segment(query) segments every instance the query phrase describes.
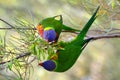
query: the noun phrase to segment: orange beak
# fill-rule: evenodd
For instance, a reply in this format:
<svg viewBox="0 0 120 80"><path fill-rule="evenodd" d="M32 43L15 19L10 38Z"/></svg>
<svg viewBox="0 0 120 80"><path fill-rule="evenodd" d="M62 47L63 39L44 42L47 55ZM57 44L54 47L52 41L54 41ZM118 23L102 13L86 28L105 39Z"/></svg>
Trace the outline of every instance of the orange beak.
<svg viewBox="0 0 120 80"><path fill-rule="evenodd" d="M40 31L42 27L41 25L37 25L36 28L39 32Z"/></svg>

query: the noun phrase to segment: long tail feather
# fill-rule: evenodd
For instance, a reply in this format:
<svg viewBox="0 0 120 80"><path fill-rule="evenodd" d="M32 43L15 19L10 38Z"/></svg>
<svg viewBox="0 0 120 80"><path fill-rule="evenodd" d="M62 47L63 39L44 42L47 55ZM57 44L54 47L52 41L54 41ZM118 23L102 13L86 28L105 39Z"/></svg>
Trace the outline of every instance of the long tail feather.
<svg viewBox="0 0 120 80"><path fill-rule="evenodd" d="M79 38L80 41L80 39L83 40L87 32L96 18L97 16L96 15L100 7L99 5L98 7L91 18L90 19L84 27L80 33L77 38Z"/></svg>

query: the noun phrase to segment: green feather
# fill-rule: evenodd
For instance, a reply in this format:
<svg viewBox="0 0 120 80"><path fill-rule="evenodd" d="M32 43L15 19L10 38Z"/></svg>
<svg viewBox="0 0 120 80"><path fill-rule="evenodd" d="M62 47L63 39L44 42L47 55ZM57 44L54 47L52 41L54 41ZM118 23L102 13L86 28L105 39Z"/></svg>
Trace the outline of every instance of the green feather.
<svg viewBox="0 0 120 80"><path fill-rule="evenodd" d="M78 34L78 35L73 41L66 43L65 42L65 46L63 42L62 44L64 49L63 50L59 50L57 54L58 54L58 59L56 60L54 60L57 66L55 70L53 71L58 72L63 72L71 68L78 58L81 53L87 45L92 38L90 39L84 40L84 36L85 37L87 32L92 24L96 18L96 15L99 9L99 6L93 15L87 23L82 30L80 34Z"/></svg>
<svg viewBox="0 0 120 80"><path fill-rule="evenodd" d="M80 32L80 30L74 29L63 24L62 27L63 25L62 30L65 31L76 32Z"/></svg>

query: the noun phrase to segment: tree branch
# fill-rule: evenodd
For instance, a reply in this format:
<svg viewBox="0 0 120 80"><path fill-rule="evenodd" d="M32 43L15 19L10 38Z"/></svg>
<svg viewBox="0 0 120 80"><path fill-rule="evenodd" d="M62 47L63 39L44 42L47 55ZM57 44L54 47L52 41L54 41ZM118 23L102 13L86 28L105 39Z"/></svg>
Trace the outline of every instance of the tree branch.
<svg viewBox="0 0 120 80"><path fill-rule="evenodd" d="M0 62L0 65L7 63L15 59L17 59L30 55L30 53L28 52L24 53L18 55L14 58L10 60L2 62Z"/></svg>
<svg viewBox="0 0 120 80"><path fill-rule="evenodd" d="M92 37L91 35L91 37L89 36L88 40L90 38L94 38L91 40L96 40L106 38L120 38L120 34L114 34L110 35L104 35Z"/></svg>
<svg viewBox="0 0 120 80"><path fill-rule="evenodd" d="M9 30L13 29L22 30L36 30L36 28L0 28L0 30Z"/></svg>
<svg viewBox="0 0 120 80"><path fill-rule="evenodd" d="M5 23L11 27L11 28L15 28L15 27L6 21L0 18L0 22L1 21Z"/></svg>
<svg viewBox="0 0 120 80"><path fill-rule="evenodd" d="M0 22L1 21L10 26L10 28L0 28L0 30L8 30L12 29L25 30L36 30L36 28L17 28L6 21L0 18Z"/></svg>

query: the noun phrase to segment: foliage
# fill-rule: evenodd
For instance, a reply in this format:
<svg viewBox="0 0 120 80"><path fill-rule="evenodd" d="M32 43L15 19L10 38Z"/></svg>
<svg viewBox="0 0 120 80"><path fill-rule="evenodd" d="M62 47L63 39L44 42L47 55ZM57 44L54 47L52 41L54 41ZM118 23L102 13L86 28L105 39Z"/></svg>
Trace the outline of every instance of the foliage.
<svg viewBox="0 0 120 80"><path fill-rule="evenodd" d="M2 57L1 61L1 65L3 62L6 63L6 68L7 68L12 71L16 73L16 74L21 78L16 80L21 80L21 79L23 80L27 78L28 75L28 78L30 74L29 74L28 70L30 69L32 59L30 62L29 60L30 56L26 57L27 56L23 57L25 56L22 57L19 55L23 54L27 53L27 52L31 54L29 55L33 55L35 59L40 60L38 61L44 60L51 57L55 52L55 50L57 47L53 45L49 45L49 43L48 43L42 39L40 37L37 32L33 29L34 26L30 24L26 21L22 19L21 20L17 19L15 19L16 25L18 26L14 26L15 28L14 33L9 35L9 36L8 38L5 34L4 37L4 41L1 37L0 42L0 56ZM28 30L20 30L24 27L30 29ZM18 59L17 56L22 58Z"/></svg>

